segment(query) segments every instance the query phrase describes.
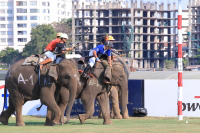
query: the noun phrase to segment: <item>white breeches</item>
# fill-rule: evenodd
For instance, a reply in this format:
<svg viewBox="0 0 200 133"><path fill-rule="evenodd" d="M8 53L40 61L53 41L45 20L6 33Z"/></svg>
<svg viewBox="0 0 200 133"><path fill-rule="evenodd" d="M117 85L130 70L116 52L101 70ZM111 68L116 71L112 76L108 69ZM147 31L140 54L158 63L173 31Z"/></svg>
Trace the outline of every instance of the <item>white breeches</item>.
<svg viewBox="0 0 200 133"><path fill-rule="evenodd" d="M53 62L56 58L56 55L53 54L53 52L49 51L48 51L43 54L47 56L47 57L52 59Z"/></svg>
<svg viewBox="0 0 200 133"><path fill-rule="evenodd" d="M89 64L92 68L95 64L95 57L91 57L89 60ZM93 51L90 51L89 56L93 56Z"/></svg>

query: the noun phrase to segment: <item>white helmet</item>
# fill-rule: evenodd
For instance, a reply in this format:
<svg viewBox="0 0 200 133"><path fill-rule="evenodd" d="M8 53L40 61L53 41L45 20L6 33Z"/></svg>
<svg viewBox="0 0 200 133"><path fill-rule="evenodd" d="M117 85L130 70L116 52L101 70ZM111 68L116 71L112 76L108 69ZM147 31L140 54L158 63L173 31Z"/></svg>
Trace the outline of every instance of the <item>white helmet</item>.
<svg viewBox="0 0 200 133"><path fill-rule="evenodd" d="M65 38L68 39L68 35L64 33L61 35L61 38Z"/></svg>

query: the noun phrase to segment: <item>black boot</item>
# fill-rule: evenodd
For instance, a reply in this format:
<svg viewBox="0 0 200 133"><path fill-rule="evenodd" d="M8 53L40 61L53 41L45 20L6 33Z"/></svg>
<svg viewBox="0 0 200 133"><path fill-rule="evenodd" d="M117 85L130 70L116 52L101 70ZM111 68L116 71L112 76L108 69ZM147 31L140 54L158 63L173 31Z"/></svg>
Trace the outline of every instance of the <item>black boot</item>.
<svg viewBox="0 0 200 133"><path fill-rule="evenodd" d="M85 67L83 74L82 72L82 77L86 78L90 78L90 76L86 74L91 67L90 65L87 65L86 69Z"/></svg>

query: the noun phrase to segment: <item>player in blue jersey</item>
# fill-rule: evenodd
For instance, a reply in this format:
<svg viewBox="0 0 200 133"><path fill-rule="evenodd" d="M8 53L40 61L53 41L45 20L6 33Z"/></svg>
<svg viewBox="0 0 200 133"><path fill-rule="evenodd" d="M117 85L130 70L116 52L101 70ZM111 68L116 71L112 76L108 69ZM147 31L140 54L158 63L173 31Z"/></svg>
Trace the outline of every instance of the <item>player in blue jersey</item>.
<svg viewBox="0 0 200 133"><path fill-rule="evenodd" d="M112 49L114 45L113 44L111 41L107 41L106 40L105 45L99 45L91 50L89 54L89 56L91 56L91 58L89 60L89 62L82 75L84 77L88 78L90 77L86 74L88 70L94 66L95 65L95 61L100 62L99 56L103 54L106 54L108 57L108 63L110 67L112 67L112 63L111 59Z"/></svg>

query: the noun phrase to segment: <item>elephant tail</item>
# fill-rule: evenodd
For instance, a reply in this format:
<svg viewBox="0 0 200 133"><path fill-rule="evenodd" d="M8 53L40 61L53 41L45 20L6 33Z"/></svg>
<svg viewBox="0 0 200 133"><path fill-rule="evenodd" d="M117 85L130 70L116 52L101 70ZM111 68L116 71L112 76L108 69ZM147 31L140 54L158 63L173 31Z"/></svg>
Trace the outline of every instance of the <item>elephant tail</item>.
<svg viewBox="0 0 200 133"><path fill-rule="evenodd" d="M6 98L6 90L7 92L6 88L6 84L4 87L4 101L3 105L3 109L2 113L4 110L4 109Z"/></svg>

